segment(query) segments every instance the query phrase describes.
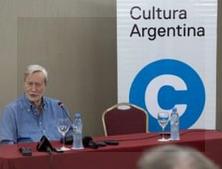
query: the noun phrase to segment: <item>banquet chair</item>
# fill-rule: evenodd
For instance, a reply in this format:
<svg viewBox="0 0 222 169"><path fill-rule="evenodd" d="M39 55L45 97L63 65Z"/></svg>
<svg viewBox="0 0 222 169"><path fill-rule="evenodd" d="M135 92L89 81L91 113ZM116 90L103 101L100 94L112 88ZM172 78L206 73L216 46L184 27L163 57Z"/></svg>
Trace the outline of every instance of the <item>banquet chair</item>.
<svg viewBox="0 0 222 169"><path fill-rule="evenodd" d="M105 110L102 115L102 120L103 124L104 132L106 136L113 135L125 134L138 133L143 133L147 132L148 121L148 117L147 112L143 109L133 104L127 103L118 103Z"/></svg>

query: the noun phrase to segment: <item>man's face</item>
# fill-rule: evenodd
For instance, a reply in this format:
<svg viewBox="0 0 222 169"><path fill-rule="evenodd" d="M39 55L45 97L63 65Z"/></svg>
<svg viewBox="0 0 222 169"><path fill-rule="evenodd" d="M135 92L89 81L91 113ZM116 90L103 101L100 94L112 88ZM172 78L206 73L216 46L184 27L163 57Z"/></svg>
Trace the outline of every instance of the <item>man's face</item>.
<svg viewBox="0 0 222 169"><path fill-rule="evenodd" d="M25 78L24 87L25 93L28 99L36 105L39 105L41 102L41 98L43 97L45 90L46 87L44 74L41 72L36 72L34 73L29 75Z"/></svg>

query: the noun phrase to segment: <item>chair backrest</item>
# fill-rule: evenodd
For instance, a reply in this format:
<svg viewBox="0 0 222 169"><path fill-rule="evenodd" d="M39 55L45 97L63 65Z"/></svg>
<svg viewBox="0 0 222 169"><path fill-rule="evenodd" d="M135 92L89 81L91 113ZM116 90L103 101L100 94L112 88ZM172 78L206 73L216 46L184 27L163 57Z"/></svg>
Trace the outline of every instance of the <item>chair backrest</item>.
<svg viewBox="0 0 222 169"><path fill-rule="evenodd" d="M147 128L148 124L147 125L148 117L147 112L143 109L135 105L128 103L119 103L109 108L103 112L102 118L105 135L114 135L123 134L140 133L147 132Z"/></svg>

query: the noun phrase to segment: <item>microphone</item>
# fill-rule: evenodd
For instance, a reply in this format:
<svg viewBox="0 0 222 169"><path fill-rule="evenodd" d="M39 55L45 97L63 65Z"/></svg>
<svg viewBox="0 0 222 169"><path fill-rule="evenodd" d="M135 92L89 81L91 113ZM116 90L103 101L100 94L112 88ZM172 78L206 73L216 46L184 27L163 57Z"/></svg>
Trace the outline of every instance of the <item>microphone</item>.
<svg viewBox="0 0 222 169"><path fill-rule="evenodd" d="M96 142L93 141L92 137L88 136L85 136L82 141L83 141L83 146L86 148L90 148L97 149L99 147Z"/></svg>
<svg viewBox="0 0 222 169"><path fill-rule="evenodd" d="M98 141L94 142L96 141L93 141L93 138L89 136L85 136L84 138L83 136L82 142L84 147L87 148L91 148L96 149L100 147L103 147L109 145L118 145L119 143L119 142L115 140L110 140ZM73 136L69 135L67 136L65 136L65 144L68 145L72 145L73 143ZM61 139L60 142L63 143L63 139Z"/></svg>
<svg viewBox="0 0 222 169"><path fill-rule="evenodd" d="M48 140L46 136L42 136L39 143L37 144L36 149L41 152L45 152L52 153L54 150L55 152L55 149L51 144L49 140Z"/></svg>
<svg viewBox="0 0 222 169"><path fill-rule="evenodd" d="M88 136L86 136L82 138L82 142L84 147L86 148L90 148L97 149L99 147L96 142L93 141L92 137ZM69 135L67 136L65 136L65 137L64 141L65 139L65 144L68 145L72 145L73 143L73 136ZM61 139L60 142L63 143L63 139Z"/></svg>
<svg viewBox="0 0 222 169"><path fill-rule="evenodd" d="M62 108L63 110L64 108L64 106L62 102L60 100L58 103L58 106Z"/></svg>
<svg viewBox="0 0 222 169"><path fill-rule="evenodd" d="M71 123L72 123L72 119L69 114L66 110L63 103L60 101L57 103L58 105L62 110L66 116L67 116Z"/></svg>

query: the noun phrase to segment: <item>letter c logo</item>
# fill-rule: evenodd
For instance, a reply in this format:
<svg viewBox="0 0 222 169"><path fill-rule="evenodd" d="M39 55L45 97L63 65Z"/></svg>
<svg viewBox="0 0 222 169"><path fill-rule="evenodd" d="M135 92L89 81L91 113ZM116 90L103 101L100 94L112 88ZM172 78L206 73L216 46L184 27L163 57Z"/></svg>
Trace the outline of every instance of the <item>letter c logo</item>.
<svg viewBox="0 0 222 169"><path fill-rule="evenodd" d="M131 86L130 90L129 99L130 103L135 104L143 108L148 111L149 115L149 131L159 131L160 129L159 125L156 119L157 111L170 111L175 106L176 106L180 115L180 129L186 129L190 127L197 121L201 114L203 110L205 103L205 91L203 83L198 74L188 65L180 61L175 60L171 59L162 59L164 60L159 60L145 66L136 76Z"/></svg>

